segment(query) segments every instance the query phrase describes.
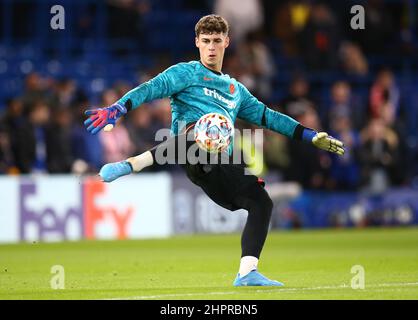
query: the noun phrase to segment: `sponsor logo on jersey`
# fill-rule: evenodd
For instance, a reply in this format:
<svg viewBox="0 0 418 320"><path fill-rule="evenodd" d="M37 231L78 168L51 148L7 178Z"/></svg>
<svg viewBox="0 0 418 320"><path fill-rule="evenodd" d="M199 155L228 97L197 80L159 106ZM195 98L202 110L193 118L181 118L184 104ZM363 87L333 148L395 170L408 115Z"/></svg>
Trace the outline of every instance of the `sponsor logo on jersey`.
<svg viewBox="0 0 418 320"><path fill-rule="evenodd" d="M235 91L235 87L233 83L231 83L229 87L229 90L232 95Z"/></svg>
<svg viewBox="0 0 418 320"><path fill-rule="evenodd" d="M214 79L209 77L208 77L204 76L203 79L205 81L210 81Z"/></svg>
<svg viewBox="0 0 418 320"><path fill-rule="evenodd" d="M230 108L234 108L236 107L236 103L227 99L221 95L215 90L211 90L205 87L203 90L205 95L208 96L212 97L224 103Z"/></svg>

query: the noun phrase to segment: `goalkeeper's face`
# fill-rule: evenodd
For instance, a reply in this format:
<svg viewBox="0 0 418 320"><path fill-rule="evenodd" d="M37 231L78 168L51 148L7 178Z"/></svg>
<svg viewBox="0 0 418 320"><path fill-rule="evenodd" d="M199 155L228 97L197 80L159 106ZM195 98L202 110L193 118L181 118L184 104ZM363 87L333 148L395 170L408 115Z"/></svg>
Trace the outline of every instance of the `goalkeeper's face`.
<svg viewBox="0 0 418 320"><path fill-rule="evenodd" d="M213 33L211 34L201 34L195 39L196 45L199 49L200 57L202 63L206 66L217 71L221 71L225 50L229 44L229 38L226 34L218 33Z"/></svg>

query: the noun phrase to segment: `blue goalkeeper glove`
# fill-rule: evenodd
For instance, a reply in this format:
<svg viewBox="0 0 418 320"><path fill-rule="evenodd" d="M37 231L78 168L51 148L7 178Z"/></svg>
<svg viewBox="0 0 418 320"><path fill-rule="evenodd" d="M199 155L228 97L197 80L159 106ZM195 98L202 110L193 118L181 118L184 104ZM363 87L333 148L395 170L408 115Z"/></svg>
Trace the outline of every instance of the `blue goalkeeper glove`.
<svg viewBox="0 0 418 320"><path fill-rule="evenodd" d="M105 131L110 131L115 125L117 120L121 117L127 113L126 107L120 104L114 104L108 107L95 109L90 109L85 111L85 115L90 117L86 120L85 120L84 124L87 128L87 129L91 134L95 134L101 130L101 129L105 128Z"/></svg>
<svg viewBox="0 0 418 320"><path fill-rule="evenodd" d="M343 155L345 151L343 142L333 137L328 135L328 133L324 132L317 132L313 130L305 128L303 135L303 140L311 141L313 145L320 149L340 155Z"/></svg>

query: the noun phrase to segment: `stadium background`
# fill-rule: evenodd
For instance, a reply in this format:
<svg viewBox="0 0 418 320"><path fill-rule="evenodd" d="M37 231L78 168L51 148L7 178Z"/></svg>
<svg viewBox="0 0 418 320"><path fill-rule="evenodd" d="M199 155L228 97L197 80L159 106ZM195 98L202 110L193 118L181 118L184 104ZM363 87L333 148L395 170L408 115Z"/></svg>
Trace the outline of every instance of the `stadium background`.
<svg viewBox="0 0 418 320"><path fill-rule="evenodd" d="M307 127L326 130L345 142L348 151L344 157L336 157L308 146L265 131L262 151L264 156L264 176L269 184L276 203L272 224L273 228L294 228L416 224L418 220L418 131L418 54L417 23L418 3L414 1L241 1L223 0L191 1L187 0L149 1L43 1L3 0L0 5L0 113L0 182L2 193L2 241L76 239L81 238L113 238L165 236L180 233L241 231L246 215L231 215L215 205L187 180L180 169L174 166L154 167L139 174L105 186L92 178L104 163L117 161L142 152L155 144L155 131L170 126L170 107L167 99L158 100L140 107L119 123L113 132L90 136L83 127L83 112L87 107L109 105L126 92L174 63L199 58L194 43L194 26L200 16L214 12L223 15L230 21L232 44L225 56L223 71L243 82L254 94L271 107L295 118ZM365 30L352 30L350 8L357 4L364 5L365 13ZM61 4L65 10L65 30L51 29L51 5ZM115 221L124 214L130 217L124 229ZM248 124L238 123L238 127L248 128ZM118 196L121 189L130 191Z"/></svg>
<svg viewBox="0 0 418 320"><path fill-rule="evenodd" d="M417 30L418 2L414 0L329 1L221 0L196 1L192 0L77 0L57 1L1 0L0 9L0 299L311 299L418 299L418 245L417 114L418 71ZM177 166L158 167L106 184L97 181L96 174L102 163L123 159L155 145L155 130L170 126L169 100L159 100L142 106L120 122L112 132L91 136L82 126L86 107L108 105L127 91L174 63L199 58L194 43L194 26L199 17L213 12L224 15L232 25L232 42L224 61L224 71L241 81L257 96L269 105L316 129L324 129L343 140L348 147L346 156L338 158L264 130L264 146L255 145L258 155L263 154L264 177L275 204L270 232L260 260L260 269L267 277L285 282L285 288L232 288L231 284L238 269L240 254L240 235L246 216L245 212L229 212L219 207L189 181ZM350 29L350 7L362 4L366 12L365 30ZM65 8L65 30L52 30L50 7L58 4ZM357 291L360 280L357 267L364 268L365 288ZM159 304L150 313L160 314ZM259 314L269 309L260 306ZM383 306L374 310L389 311Z"/></svg>

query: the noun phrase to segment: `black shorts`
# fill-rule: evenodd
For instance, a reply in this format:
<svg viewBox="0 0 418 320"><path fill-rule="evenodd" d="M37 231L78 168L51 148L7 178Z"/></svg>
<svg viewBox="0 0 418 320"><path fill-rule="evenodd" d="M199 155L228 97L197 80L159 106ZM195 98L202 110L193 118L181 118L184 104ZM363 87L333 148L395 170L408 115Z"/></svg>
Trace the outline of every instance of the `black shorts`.
<svg viewBox="0 0 418 320"><path fill-rule="evenodd" d="M230 210L236 210L242 208L236 204L237 195L245 195L245 190L255 185L264 187L264 181L254 175L248 174L245 169L245 165L241 164L233 164L230 157L228 163L222 162L222 157L219 156L216 164L210 159L215 155L211 154L205 154L206 163L200 163L192 164L186 159L185 163L179 163L178 140L181 135L171 138L150 150L155 158L158 148L160 153L169 148L176 150L173 154L175 158L171 163L178 163L185 170L188 177L193 183L202 188L205 193L215 202L219 205ZM186 142L186 152L196 143L191 139ZM192 123L188 128L184 134L190 134L189 130L194 127ZM230 156L226 155L227 159Z"/></svg>
<svg viewBox="0 0 418 320"><path fill-rule="evenodd" d="M215 202L219 205L225 208L233 211L241 208L236 202L237 196L246 192L249 187L255 185L259 185L264 186L264 181L256 177L255 175L245 174L245 167L241 165L229 164L187 164L182 166L185 170L188 177L193 183L201 187L206 194Z"/></svg>

